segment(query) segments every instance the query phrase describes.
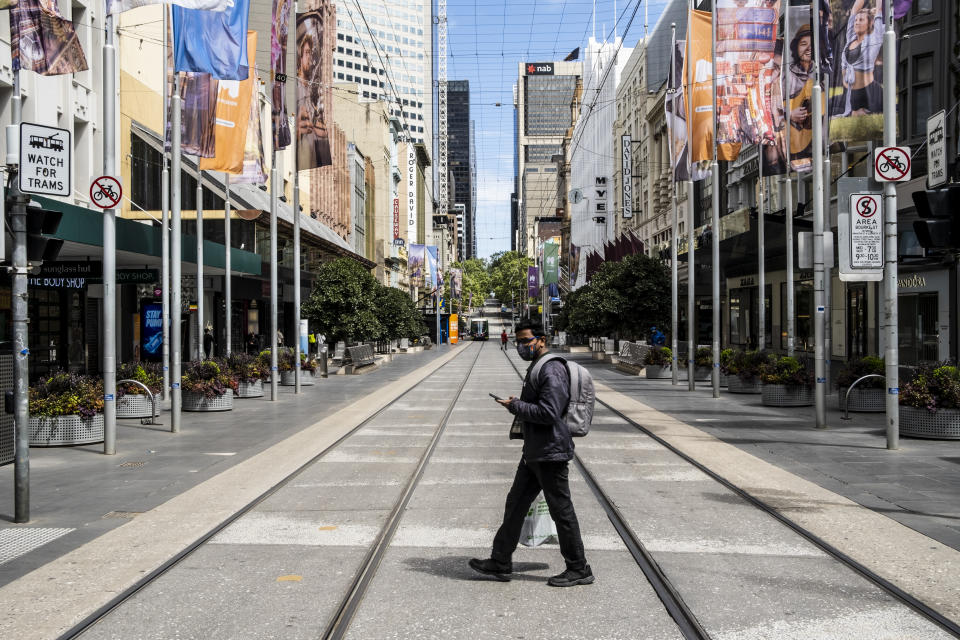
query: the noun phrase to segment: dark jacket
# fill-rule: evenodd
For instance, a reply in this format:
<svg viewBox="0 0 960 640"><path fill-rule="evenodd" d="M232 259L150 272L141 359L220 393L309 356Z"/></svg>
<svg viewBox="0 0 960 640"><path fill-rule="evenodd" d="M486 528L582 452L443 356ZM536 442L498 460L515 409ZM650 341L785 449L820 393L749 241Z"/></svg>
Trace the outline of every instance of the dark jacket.
<svg viewBox="0 0 960 640"><path fill-rule="evenodd" d="M508 410L523 422L523 459L531 461L568 461L573 458L574 444L567 425L563 419L563 415L569 402L569 375L564 361L554 360L545 364L540 372L539 389L529 381L529 376L535 362L531 364L527 371L520 397L509 405Z"/></svg>

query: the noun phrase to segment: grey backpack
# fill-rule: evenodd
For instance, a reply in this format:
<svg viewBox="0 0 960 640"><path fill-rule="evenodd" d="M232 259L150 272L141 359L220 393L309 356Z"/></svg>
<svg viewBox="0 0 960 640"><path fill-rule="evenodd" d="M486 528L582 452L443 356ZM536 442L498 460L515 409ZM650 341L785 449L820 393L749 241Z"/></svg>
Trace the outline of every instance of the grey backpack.
<svg viewBox="0 0 960 640"><path fill-rule="evenodd" d="M588 370L577 363L569 361L558 354L547 353L537 361L530 372L529 379L536 389L539 389L539 375L543 366L550 360L561 360L566 366L569 375L570 383L569 403L563 415L573 437L582 437L588 434L593 417L595 402L595 391L592 377Z"/></svg>

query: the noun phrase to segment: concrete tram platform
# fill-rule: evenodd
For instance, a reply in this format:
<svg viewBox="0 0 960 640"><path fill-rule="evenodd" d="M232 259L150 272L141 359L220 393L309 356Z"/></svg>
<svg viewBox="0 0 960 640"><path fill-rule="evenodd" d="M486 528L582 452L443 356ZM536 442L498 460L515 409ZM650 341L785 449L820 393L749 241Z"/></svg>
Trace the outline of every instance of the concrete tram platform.
<svg viewBox="0 0 960 640"><path fill-rule="evenodd" d="M504 584L476 574L465 565L469 557L487 555L520 452L520 443L505 438L510 418L487 394L517 395L521 381L496 344L456 347L329 416L292 434L184 491L81 547L0 588L0 632L4 637L53 639L292 472L415 383L419 385L88 630L84 638L316 638L323 633L464 376L470 376L346 635L351 638L678 638L676 628L580 474L571 466L571 486L596 584L568 589L548 589L545 579L564 568L556 544L517 550L513 580ZM842 564L601 406L590 436L577 442L578 454L673 581L713 638L721 640L786 639L936 639L950 636ZM818 533L848 553L872 557L905 588L956 620L960 578L954 550L649 406L640 395L619 393L597 371L601 399ZM710 411L705 399L696 398L695 407Z"/></svg>

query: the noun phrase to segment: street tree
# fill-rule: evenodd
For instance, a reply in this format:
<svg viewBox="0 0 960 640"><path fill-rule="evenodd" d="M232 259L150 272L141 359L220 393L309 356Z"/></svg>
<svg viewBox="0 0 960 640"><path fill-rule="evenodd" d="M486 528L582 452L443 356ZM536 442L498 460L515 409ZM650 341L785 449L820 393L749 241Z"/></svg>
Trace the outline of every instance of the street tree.
<svg viewBox="0 0 960 640"><path fill-rule="evenodd" d="M354 261L344 257L321 265L317 271L313 292L302 306L303 316L310 320L311 331L326 334L328 341L379 339L385 330L379 318L380 313L377 307L377 292L380 285L366 268Z"/></svg>
<svg viewBox="0 0 960 640"><path fill-rule="evenodd" d="M535 265L533 259L514 251L496 253L491 257L489 271L490 275L489 288L502 303L506 303L512 299L519 301L526 299L527 276L528 267Z"/></svg>
<svg viewBox="0 0 960 640"><path fill-rule="evenodd" d="M378 284L375 303L379 319L383 329L380 337L390 340L418 337L426 333L427 329L422 315L417 309L411 297L403 290Z"/></svg>

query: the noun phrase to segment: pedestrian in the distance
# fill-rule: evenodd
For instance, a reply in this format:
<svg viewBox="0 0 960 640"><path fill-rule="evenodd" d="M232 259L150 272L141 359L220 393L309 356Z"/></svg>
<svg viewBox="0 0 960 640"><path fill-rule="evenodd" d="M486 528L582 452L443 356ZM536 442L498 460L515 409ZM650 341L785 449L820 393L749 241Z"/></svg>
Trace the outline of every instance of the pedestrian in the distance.
<svg viewBox="0 0 960 640"><path fill-rule="evenodd" d="M516 349L523 360L531 362L519 398L497 399L521 424L523 444L522 456L506 501L503 521L494 538L491 557L487 559L470 559L469 566L477 571L507 582L512 571L512 555L519 542L524 519L533 501L542 490L557 531L561 553L566 564L566 571L547 580L550 586L566 587L594 583L594 576L586 560L578 521L571 499L568 478L568 463L573 458L574 446L568 426L563 417L569 401L569 373L563 360L549 360L542 368L538 380L530 381L530 373L537 360L549 351L540 322L527 320L518 324L515 333Z"/></svg>
<svg viewBox="0 0 960 640"><path fill-rule="evenodd" d="M203 346L205 354L205 358L209 360L213 357L215 341L210 327L206 327L204 332L203 339Z"/></svg>
<svg viewBox="0 0 960 640"><path fill-rule="evenodd" d="M505 352L507 347L508 341L508 335L505 329L503 329L500 337L501 343L501 349Z"/></svg>

